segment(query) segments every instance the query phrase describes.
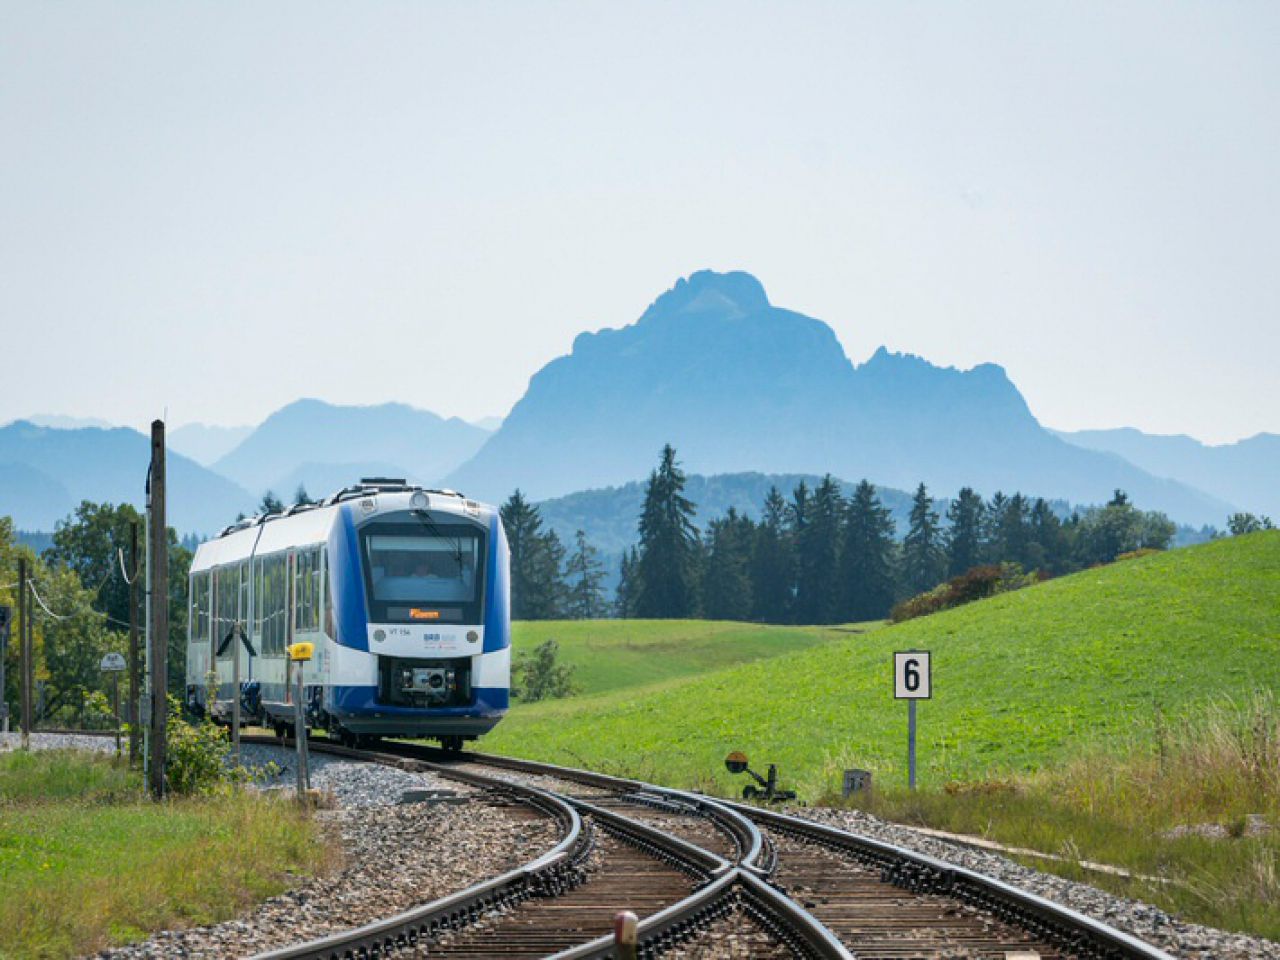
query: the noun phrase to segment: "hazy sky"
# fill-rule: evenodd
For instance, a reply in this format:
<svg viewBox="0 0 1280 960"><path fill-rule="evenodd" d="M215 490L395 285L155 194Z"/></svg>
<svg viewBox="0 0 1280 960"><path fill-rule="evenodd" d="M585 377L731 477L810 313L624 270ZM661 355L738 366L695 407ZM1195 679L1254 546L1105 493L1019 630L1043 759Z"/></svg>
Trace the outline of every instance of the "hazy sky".
<svg viewBox="0 0 1280 960"><path fill-rule="evenodd" d="M1280 427L1280 54L1280 3L1251 3L609 3L0 3L0 421L39 410L141 425L167 408L172 422L249 423L302 394L350 404L398 400L467 419L507 412L541 364L568 351L578 331L628 323L677 278L701 267L748 269L762 279L774 302L829 321L856 363L882 344L945 364L1002 363L1044 424L1064 428L1128 425L1222 441Z"/></svg>

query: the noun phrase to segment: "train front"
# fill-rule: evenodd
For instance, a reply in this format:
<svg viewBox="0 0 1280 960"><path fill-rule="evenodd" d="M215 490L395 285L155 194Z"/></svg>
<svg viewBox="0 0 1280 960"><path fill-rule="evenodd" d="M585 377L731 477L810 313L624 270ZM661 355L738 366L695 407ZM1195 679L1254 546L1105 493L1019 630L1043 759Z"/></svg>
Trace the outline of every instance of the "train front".
<svg viewBox="0 0 1280 960"><path fill-rule="evenodd" d="M503 717L509 704L510 662L509 550L497 509L450 493L402 489L398 491L370 491L343 503L329 548L337 643L328 670L327 711L347 738L381 735L434 738L450 749L487 732Z"/></svg>

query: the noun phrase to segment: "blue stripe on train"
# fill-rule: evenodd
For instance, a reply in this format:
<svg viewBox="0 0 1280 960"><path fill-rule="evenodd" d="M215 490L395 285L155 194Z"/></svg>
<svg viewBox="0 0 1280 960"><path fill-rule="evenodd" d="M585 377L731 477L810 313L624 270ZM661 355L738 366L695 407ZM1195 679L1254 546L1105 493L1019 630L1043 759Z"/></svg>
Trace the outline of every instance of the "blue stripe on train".
<svg viewBox="0 0 1280 960"><path fill-rule="evenodd" d="M326 708L339 717L368 715L376 713L385 718L403 717L407 718L435 716L446 717L466 717L470 716L501 717L509 707L509 690L505 688L473 688L475 699L473 706L455 707L397 707L376 703L376 686L333 686L326 688Z"/></svg>
<svg viewBox="0 0 1280 960"><path fill-rule="evenodd" d="M333 554L337 562L332 564L334 596L337 600L338 642L342 645L355 650L368 651L368 639L365 588L357 534L355 530L352 504L344 504L340 509L341 521L333 527Z"/></svg>
<svg viewBox="0 0 1280 960"><path fill-rule="evenodd" d="M501 650L510 646L509 623L509 566L507 542L499 514L495 511L490 520L486 581L488 592L485 610L485 631L483 652L487 653Z"/></svg>

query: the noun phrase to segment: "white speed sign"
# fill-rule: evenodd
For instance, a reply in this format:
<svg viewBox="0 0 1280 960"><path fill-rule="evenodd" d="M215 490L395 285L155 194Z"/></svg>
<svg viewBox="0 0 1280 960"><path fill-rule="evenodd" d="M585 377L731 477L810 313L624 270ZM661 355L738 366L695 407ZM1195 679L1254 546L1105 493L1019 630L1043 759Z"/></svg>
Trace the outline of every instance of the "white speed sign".
<svg viewBox="0 0 1280 960"><path fill-rule="evenodd" d="M894 699L931 699L931 672L930 653L926 651L894 652Z"/></svg>

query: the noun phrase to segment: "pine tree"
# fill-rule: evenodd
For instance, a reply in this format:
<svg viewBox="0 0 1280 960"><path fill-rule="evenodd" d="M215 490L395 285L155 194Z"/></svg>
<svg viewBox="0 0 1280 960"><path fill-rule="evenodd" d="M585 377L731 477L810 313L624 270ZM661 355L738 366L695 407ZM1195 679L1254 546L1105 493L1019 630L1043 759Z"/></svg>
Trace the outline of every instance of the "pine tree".
<svg viewBox="0 0 1280 960"><path fill-rule="evenodd" d="M1043 498L1037 498L1032 505L1029 519L1031 535L1027 570L1043 570L1056 575L1067 572L1070 568L1071 548L1068 532L1050 506Z"/></svg>
<svg viewBox="0 0 1280 960"><path fill-rule="evenodd" d="M677 463L675 449L668 443L662 450L659 467L651 473L647 486L644 506L639 522L640 549L638 568L637 612L639 616L650 618L679 618L695 616L698 610L698 587L700 550L698 532L693 523L694 506L682 493L687 478Z"/></svg>
<svg viewBox="0 0 1280 960"><path fill-rule="evenodd" d="M717 620L748 620L752 613L753 605L751 571L752 549L755 538L756 527L749 517L739 515L734 507L730 507L725 517L714 520L709 525L707 538L708 548L703 589L705 617Z"/></svg>
<svg viewBox="0 0 1280 960"><path fill-rule="evenodd" d="M788 621L794 591L795 563L791 540L786 527L786 502L776 487L771 487L764 502L762 522L756 528L751 568L753 604L752 617L757 620L772 623L783 623Z"/></svg>
<svg viewBox="0 0 1280 960"><path fill-rule="evenodd" d="M938 515L924 483L920 483L914 496L910 514L909 529L902 546L902 567L903 585L908 595L915 595L931 589L943 580L946 568L946 559L943 547Z"/></svg>
<svg viewBox="0 0 1280 960"><path fill-rule="evenodd" d="M981 497L971 487L964 487L948 507L947 518L949 525L945 538L947 559L948 575L952 577L958 576L981 563L984 516L985 508Z"/></svg>
<svg viewBox="0 0 1280 960"><path fill-rule="evenodd" d="M638 548L634 545L624 552L620 565L620 573L614 601L615 615L619 618L629 618L637 616L638 570Z"/></svg>
<svg viewBox="0 0 1280 960"><path fill-rule="evenodd" d="M806 521L798 532L796 545L797 573L795 616L799 623L829 623L835 621L840 607L839 557L841 516L843 503L837 484L828 474L817 486L805 505Z"/></svg>
<svg viewBox="0 0 1280 960"><path fill-rule="evenodd" d="M1026 498L1020 493L1015 493L997 509L993 502L994 528L993 546L994 550L993 562L1011 562L1027 568L1033 559L1030 549L1032 543L1029 506Z"/></svg>
<svg viewBox="0 0 1280 960"><path fill-rule="evenodd" d="M599 550L587 543L584 531L578 530L575 535L574 549L568 560L565 570L565 578L568 583L567 612L570 617L576 619L596 619L605 615L605 605L603 585L603 568L599 560Z"/></svg>
<svg viewBox="0 0 1280 960"><path fill-rule="evenodd" d="M565 551L554 531L543 532L541 517L537 507L529 503L518 489L499 510L510 548L511 596L512 618L525 620L554 619L562 614L565 592L561 571Z"/></svg>
<svg viewBox="0 0 1280 960"><path fill-rule="evenodd" d="M864 479L859 483L846 507L840 570L842 588L847 599L843 617L858 621L884 618L891 608L895 597L894 563L895 559L894 524L889 512L882 504L873 485Z"/></svg>
<svg viewBox="0 0 1280 960"><path fill-rule="evenodd" d="M309 505L315 502L308 493L304 484L300 483L297 488L294 495L294 503L300 505Z"/></svg>
<svg viewBox="0 0 1280 960"><path fill-rule="evenodd" d="M275 495L273 491L268 490L264 495L259 506L259 513L263 515L280 514L284 512L285 508L281 500Z"/></svg>

